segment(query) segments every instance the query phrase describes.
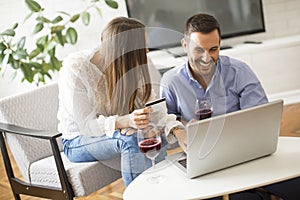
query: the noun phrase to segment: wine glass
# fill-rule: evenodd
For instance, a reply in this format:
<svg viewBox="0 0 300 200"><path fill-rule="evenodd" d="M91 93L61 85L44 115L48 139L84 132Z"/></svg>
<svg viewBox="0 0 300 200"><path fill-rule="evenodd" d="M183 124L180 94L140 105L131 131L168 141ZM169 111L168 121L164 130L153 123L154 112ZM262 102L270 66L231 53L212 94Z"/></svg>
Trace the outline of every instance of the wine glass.
<svg viewBox="0 0 300 200"><path fill-rule="evenodd" d="M202 119L210 118L212 116L213 110L211 99L210 97L200 97L202 98L197 98L196 101L195 110L195 114L199 120L204 120Z"/></svg>
<svg viewBox="0 0 300 200"><path fill-rule="evenodd" d="M140 150L145 156L151 160L152 164L153 170L155 170L155 158L159 155L162 144L160 133L155 125L150 123L146 128L140 129L137 132L138 145L140 149ZM148 182L156 184L162 181L163 177L160 175L151 175L147 180Z"/></svg>

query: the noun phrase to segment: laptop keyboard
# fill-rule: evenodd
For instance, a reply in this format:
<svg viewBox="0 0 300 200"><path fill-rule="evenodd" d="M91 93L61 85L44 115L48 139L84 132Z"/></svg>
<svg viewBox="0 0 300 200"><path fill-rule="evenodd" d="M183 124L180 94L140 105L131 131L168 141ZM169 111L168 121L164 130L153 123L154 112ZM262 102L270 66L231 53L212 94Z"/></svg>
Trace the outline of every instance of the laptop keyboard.
<svg viewBox="0 0 300 200"><path fill-rule="evenodd" d="M184 159L178 160L179 164L181 164L185 169L187 164L187 160L185 157Z"/></svg>

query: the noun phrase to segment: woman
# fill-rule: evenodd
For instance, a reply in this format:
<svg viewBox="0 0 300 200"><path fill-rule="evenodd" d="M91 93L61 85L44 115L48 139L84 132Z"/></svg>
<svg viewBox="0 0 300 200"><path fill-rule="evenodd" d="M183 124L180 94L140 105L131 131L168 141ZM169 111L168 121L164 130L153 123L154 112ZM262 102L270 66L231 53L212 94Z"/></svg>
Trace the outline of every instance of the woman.
<svg viewBox="0 0 300 200"><path fill-rule="evenodd" d="M145 33L145 26L140 22L136 20L123 17L118 17L108 23L101 36L101 47L91 52L80 52L70 55L64 62L62 70L60 71L59 86L59 107L58 116L59 122L58 129L63 135L63 143L64 151L71 162L107 161L121 156L121 166L122 176L126 186L143 171L152 165L139 150L136 137L136 129L147 127L150 121L163 128L166 135L167 141L174 141L174 135L185 133L183 126L180 122L176 121L175 115L168 115L166 109L164 109L155 114L151 113L151 108L144 108L145 103L155 98L151 85L147 62L147 53ZM166 153L165 147L158 156L157 161L163 160ZM185 144L181 140L179 144Z"/></svg>

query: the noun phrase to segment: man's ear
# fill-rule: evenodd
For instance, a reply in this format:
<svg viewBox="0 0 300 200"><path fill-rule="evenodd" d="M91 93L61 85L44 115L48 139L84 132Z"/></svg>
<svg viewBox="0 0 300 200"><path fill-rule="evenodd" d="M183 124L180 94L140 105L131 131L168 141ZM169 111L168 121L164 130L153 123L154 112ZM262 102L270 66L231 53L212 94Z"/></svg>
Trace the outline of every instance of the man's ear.
<svg viewBox="0 0 300 200"><path fill-rule="evenodd" d="M187 43L185 39L183 37L181 40L182 49L183 47L185 53L186 51L187 53Z"/></svg>

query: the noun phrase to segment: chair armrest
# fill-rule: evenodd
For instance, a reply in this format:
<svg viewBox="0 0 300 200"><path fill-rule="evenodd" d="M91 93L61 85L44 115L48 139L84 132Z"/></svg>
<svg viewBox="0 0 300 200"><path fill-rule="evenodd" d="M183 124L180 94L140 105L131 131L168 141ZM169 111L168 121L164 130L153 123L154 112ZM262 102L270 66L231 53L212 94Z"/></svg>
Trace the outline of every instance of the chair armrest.
<svg viewBox="0 0 300 200"><path fill-rule="evenodd" d="M38 138L42 139L46 139L48 140L62 136L62 134L54 131L47 131L32 129L22 127L10 124L2 123L0 121L0 131L3 132L12 133L16 134L21 135Z"/></svg>
<svg viewBox="0 0 300 200"><path fill-rule="evenodd" d="M73 197L74 195L72 188L68 180L67 174L65 170L64 166L56 139L62 135L61 133L58 133L54 131L44 131L33 129L26 128L10 124L2 123L0 121L1 147L1 151L5 158L4 160L7 172L10 175L8 176L14 178L14 174L13 173L11 164L2 134L2 133L6 133L15 134L19 135L32 137L40 139L44 139L49 140L55 161L58 172L61 185L62 189L68 196Z"/></svg>

